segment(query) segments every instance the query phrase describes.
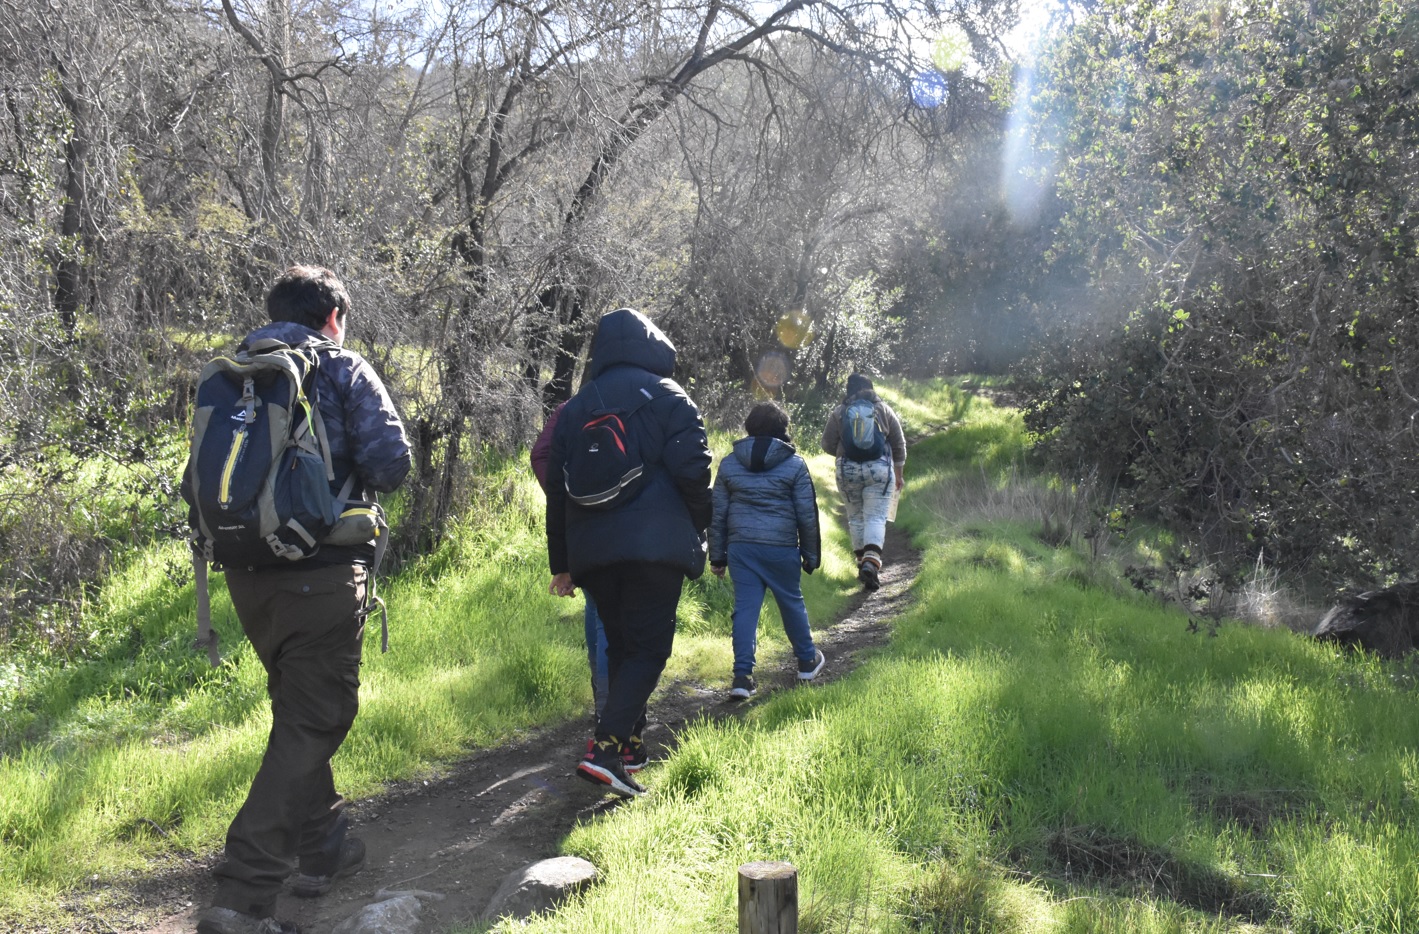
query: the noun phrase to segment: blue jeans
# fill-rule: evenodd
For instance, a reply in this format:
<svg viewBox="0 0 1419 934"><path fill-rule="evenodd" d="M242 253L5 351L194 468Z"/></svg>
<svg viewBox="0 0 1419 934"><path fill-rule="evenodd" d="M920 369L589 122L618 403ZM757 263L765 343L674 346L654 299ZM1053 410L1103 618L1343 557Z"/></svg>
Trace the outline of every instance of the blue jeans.
<svg viewBox="0 0 1419 934"><path fill-rule="evenodd" d="M857 553L867 546L873 546L880 550L884 546L887 520L890 509L894 483L892 462L884 459L867 462L858 462L842 457L837 463L837 484L844 501L852 548Z"/></svg>
<svg viewBox="0 0 1419 934"><path fill-rule="evenodd" d="M728 548L728 566L734 587L734 606L732 618L732 637L735 657L733 671L734 675L749 675L754 670L758 623L766 591L771 591L778 606L786 634L798 659L812 662L816 653L800 583L801 557L798 547L734 542Z"/></svg>
<svg viewBox="0 0 1419 934"><path fill-rule="evenodd" d="M609 675L607 649L607 642L604 626L599 616L594 602L589 594L585 594L584 622L586 643L596 715L600 717L604 710L609 684Z"/></svg>

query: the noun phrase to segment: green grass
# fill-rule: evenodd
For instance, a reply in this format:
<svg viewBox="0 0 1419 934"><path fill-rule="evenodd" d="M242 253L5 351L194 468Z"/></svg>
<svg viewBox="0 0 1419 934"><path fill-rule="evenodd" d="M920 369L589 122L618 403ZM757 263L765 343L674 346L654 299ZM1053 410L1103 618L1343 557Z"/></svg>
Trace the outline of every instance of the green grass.
<svg viewBox="0 0 1419 934"><path fill-rule="evenodd" d="M126 553L85 607L85 652L63 656L17 651L0 661L0 925L12 921L61 923L58 897L99 879L158 869L189 854L216 851L259 763L269 725L263 670L242 637L219 574L213 577L213 619L222 638L223 666L213 671L192 647L195 614L190 565L183 545L173 542ZM384 782L428 774L468 751L496 744L518 730L585 715L590 706L580 602L548 596L541 493L521 457L489 465L480 478L487 505L452 528L439 549L380 584L390 610L391 652L380 655L377 625L368 631L358 720L334 763L340 788L356 798L376 794ZM727 687L733 657L729 641L732 587L708 575L685 588L675 653L662 684L691 679ZM836 501L830 457L811 458L825 515L825 570L804 580L811 620L829 619L856 586L846 539L827 514ZM771 600L761 619L760 665L773 665L790 653ZM716 452L727 452L732 436L714 435Z"/></svg>
<svg viewBox="0 0 1419 934"><path fill-rule="evenodd" d="M642 773L652 795L577 827L562 847L599 865L603 882L556 912L517 931L728 932L735 930L735 873L745 861L786 860L800 869L801 930L808 932L1044 931L1057 932L1398 932L1419 929L1419 702L1405 668L1343 653L1282 631L1228 624L1213 637L1188 631L1185 616L1117 585L1081 554L1039 542L1038 500L1021 474L1023 431L1013 414L972 402L961 427L914 447L901 517L926 553L914 607L897 622L890 646L848 677L823 687L774 695L739 723L695 725L669 760ZM910 388L916 406L953 398L939 386Z"/></svg>
<svg viewBox="0 0 1419 934"><path fill-rule="evenodd" d="M1059 485L1029 473L1018 417L936 383L884 389L909 426L954 425L913 447L899 525L925 552L914 606L896 623L891 644L847 679L766 698L743 723L693 725L672 757L643 773L654 794L575 828L562 848L597 862L604 882L525 931L734 931L735 869L748 860L784 859L798 866L804 932L1048 931L1053 932L1397 932L1419 929L1419 708L1410 668L1338 652L1285 632L1225 624L1215 637L1187 631L1185 616L1118 586L1105 563L1039 541L1043 493ZM242 641L217 577L215 612L227 662L214 672L193 650L190 572L177 544L137 552L118 564L86 606L87 654L61 659L15 652L0 665L0 922L57 920L61 896L128 872L151 872L192 852L214 852L260 757L268 722L261 668ZM335 763L341 786L362 797L527 727L583 715L589 704L578 602L547 597L539 495L520 460L490 466L482 480L492 503L452 530L440 549L385 583L394 645L385 656L370 632L359 720ZM675 653L666 677L728 684L730 587L707 576L686 589ZM854 589L844 531L825 525L825 572L804 579L812 619L820 625ZM788 654L773 607L762 616L761 665ZM811 456L825 518L836 510L830 458Z"/></svg>

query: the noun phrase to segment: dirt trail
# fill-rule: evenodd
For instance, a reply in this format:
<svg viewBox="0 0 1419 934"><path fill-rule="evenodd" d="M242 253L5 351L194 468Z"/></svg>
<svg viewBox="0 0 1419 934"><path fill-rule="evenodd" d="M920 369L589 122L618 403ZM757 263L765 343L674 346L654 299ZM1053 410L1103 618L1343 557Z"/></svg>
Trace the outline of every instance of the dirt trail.
<svg viewBox="0 0 1419 934"><path fill-rule="evenodd" d="M441 779L400 784L351 808L354 830L367 842L369 857L363 872L338 884L328 896L310 901L282 895L276 916L296 922L304 934L326 934L384 890L415 890L440 893L444 899L424 901L422 930L439 932L477 920L506 874L556 854L559 843L578 822L617 806L617 799L574 777L573 769L591 728L588 718L533 732L493 751L485 751L450 766ZM76 896L74 930L131 934L185 934L194 930L196 914L209 903L213 889L209 873L215 856L188 862L182 869L107 890L101 916L83 910L84 895ZM815 625L815 634L828 660L820 681L833 681L859 665L863 651L886 642L889 620L903 612L921 560L895 529L888 537L881 590L871 594L858 592L832 626ZM645 735L653 760L663 757L687 724L702 716L716 719L739 715L775 691L794 688L798 682L790 664L757 671L760 691L751 703L728 701L727 685L669 684L651 702L651 724ZM653 765L642 778L654 794L655 770Z"/></svg>

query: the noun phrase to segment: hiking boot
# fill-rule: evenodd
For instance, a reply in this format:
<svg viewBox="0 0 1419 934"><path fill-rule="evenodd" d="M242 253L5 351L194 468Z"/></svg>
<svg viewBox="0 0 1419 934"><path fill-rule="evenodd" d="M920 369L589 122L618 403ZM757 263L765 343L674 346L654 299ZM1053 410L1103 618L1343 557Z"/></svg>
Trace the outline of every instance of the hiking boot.
<svg viewBox="0 0 1419 934"><path fill-rule="evenodd" d="M629 774L622 756L622 744L615 736L607 736L603 738L595 738L589 745L588 751L578 765L576 771L578 777L603 787L623 798L634 798L644 794L647 790Z"/></svg>
<svg viewBox="0 0 1419 934"><path fill-rule="evenodd" d="M299 934L299 928L293 923L279 921L273 918L260 918L227 908L214 906L203 911L199 918L196 928L197 934Z"/></svg>
<svg viewBox="0 0 1419 934"><path fill-rule="evenodd" d="M756 694L756 683L751 675L735 674L729 693L730 698L747 699Z"/></svg>
<svg viewBox="0 0 1419 934"><path fill-rule="evenodd" d="M867 591L877 591L880 586L879 573L881 565L881 560L870 549L864 556L859 565L858 579Z"/></svg>
<svg viewBox="0 0 1419 934"><path fill-rule="evenodd" d="M626 773L636 773L645 767L648 763L648 754L640 736L632 735L626 742L621 745L621 755Z"/></svg>
<svg viewBox="0 0 1419 934"><path fill-rule="evenodd" d="M815 656L811 661L799 660L797 664L798 670L797 678L801 681L811 681L820 673L825 664L825 657L821 650L815 649Z"/></svg>
<svg viewBox="0 0 1419 934"><path fill-rule="evenodd" d="M357 873L363 866L365 858L365 846L362 840L356 837L346 837L342 843L333 866L320 866L316 860L302 860L301 872L293 877L290 888L292 894L304 898L312 898L322 896L330 890L336 880Z"/></svg>

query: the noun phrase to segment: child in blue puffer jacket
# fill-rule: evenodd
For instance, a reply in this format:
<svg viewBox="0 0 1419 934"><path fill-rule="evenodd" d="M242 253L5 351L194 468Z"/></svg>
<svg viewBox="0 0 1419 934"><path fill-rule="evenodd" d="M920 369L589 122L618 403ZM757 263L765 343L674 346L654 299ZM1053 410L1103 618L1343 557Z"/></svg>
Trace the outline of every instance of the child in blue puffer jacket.
<svg viewBox="0 0 1419 934"><path fill-rule="evenodd" d="M754 405L743 423L748 436L734 443L732 454L721 461L713 490L713 517L709 531L709 559L713 573L722 578L727 567L734 583L733 640L735 658L730 696L743 699L756 693L753 675L758 623L766 591L772 591L797 660L798 678L806 682L818 676L826 661L814 642L800 585L800 570L811 574L820 564L821 549L815 488L806 463L790 442L788 413L772 401Z"/></svg>

